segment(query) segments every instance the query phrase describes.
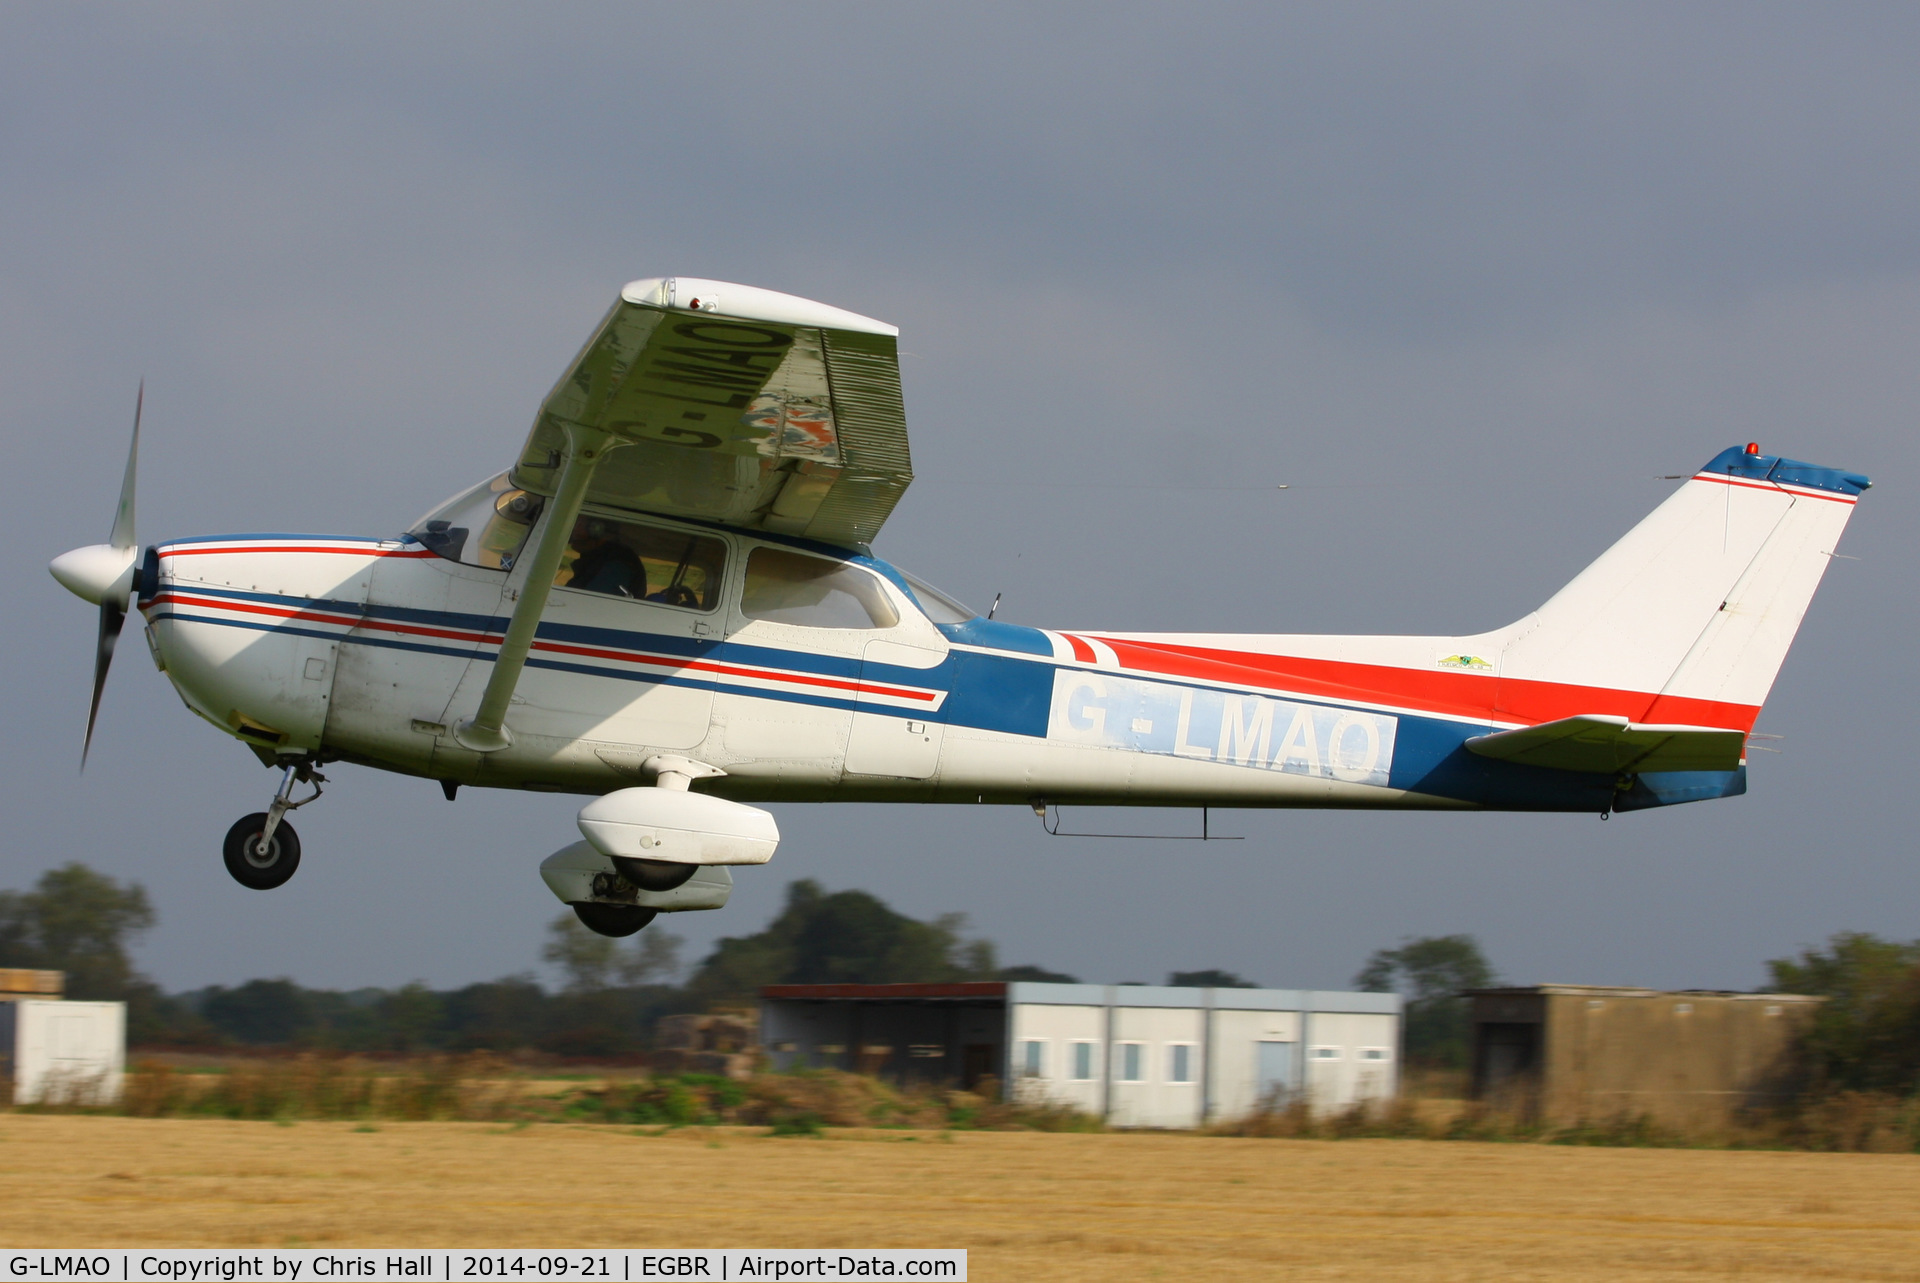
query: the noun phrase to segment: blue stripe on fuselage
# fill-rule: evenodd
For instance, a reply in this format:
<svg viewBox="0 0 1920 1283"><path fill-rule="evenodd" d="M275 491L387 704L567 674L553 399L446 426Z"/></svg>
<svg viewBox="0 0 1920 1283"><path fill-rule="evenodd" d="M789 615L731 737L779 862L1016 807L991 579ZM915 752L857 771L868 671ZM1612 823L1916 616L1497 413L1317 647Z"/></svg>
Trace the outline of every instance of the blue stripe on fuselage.
<svg viewBox="0 0 1920 1283"><path fill-rule="evenodd" d="M936 667L925 669L869 664L850 656L823 655L752 644L543 621L537 634L541 640L643 654L706 660L768 670L767 680L778 681L782 672L869 680L948 692L938 711L855 703L851 697L799 690L718 687L761 699L935 722L1038 739L1047 736L1057 664L1048 637L1037 629L978 619L940 630L957 643L990 649L955 649ZM1465 740L1491 729L1486 725L1399 712L1388 787L1503 809L1604 812L1615 798L1613 777L1530 767L1478 757L1464 749ZM497 635L507 626L506 617L352 603L182 585L180 592ZM327 631L298 620L274 622L218 618L163 606L151 618L328 638L339 642L492 662L495 653L472 642L450 642L363 631ZM587 658L545 653L529 656L529 667L657 685L715 689L711 674L604 667ZM1127 674L1134 679L1203 691L1223 688L1145 674ZM1705 784L1689 791L1696 796L1725 796L1735 788L1729 783L1716 792ZM1336 702L1288 696L1295 702L1342 709Z"/></svg>

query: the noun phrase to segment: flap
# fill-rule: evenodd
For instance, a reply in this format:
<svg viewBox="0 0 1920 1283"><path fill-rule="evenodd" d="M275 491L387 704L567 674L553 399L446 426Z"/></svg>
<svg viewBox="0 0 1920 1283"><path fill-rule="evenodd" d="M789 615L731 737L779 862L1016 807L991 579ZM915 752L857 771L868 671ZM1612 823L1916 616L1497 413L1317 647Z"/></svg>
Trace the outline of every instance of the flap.
<svg viewBox="0 0 1920 1283"><path fill-rule="evenodd" d="M1620 716L1583 715L1467 739L1465 748L1481 757L1547 768L1603 774L1679 771L1732 771L1743 763L1747 732L1720 728L1674 725L1637 725Z"/></svg>

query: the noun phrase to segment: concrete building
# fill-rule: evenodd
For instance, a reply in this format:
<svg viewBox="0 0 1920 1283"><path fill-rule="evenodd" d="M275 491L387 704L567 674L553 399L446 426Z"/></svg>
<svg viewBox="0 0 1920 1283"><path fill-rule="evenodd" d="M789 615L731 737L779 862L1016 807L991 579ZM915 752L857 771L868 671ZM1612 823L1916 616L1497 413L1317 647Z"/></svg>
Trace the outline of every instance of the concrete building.
<svg viewBox="0 0 1920 1283"><path fill-rule="evenodd" d="M948 1082L971 1088L990 1077L1026 1101L1064 1105L1100 1116L1117 1126L1188 1127L1247 1114L1264 1103L1302 1099L1323 1112L1390 1096L1397 1090L1401 1001L1398 995L1313 991L971 982L909 985L783 985L763 989L761 1040L776 1070L815 1065L872 1073L902 1082Z"/></svg>
<svg viewBox="0 0 1920 1283"><path fill-rule="evenodd" d="M1726 1125L1743 1112L1788 1103L1805 1083L1805 1068L1798 1051L1799 1040L1824 999L1803 995L1654 990L1567 985L1470 991L1472 1098L1543 1121L1565 1124L1642 1117L1682 1130Z"/></svg>
<svg viewBox="0 0 1920 1283"><path fill-rule="evenodd" d="M119 1096L125 1060L125 1003L115 1002L75 1002L63 1000L64 973L0 968L0 1076L10 1088L10 1098L15 1105L57 1100L64 1103L101 1103Z"/></svg>

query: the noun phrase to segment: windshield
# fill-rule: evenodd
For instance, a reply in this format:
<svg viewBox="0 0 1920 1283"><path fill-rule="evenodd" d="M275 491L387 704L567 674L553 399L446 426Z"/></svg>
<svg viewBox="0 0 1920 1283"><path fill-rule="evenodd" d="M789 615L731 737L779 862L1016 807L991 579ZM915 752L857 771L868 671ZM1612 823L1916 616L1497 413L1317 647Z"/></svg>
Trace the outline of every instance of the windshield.
<svg viewBox="0 0 1920 1283"><path fill-rule="evenodd" d="M976 617L976 613L950 596L910 574L901 572L913 591L928 619L935 624L957 624L964 623Z"/></svg>
<svg viewBox="0 0 1920 1283"><path fill-rule="evenodd" d="M542 498L514 487L504 473L451 499L408 530L410 536L443 558L465 564L501 570L510 570L543 506Z"/></svg>

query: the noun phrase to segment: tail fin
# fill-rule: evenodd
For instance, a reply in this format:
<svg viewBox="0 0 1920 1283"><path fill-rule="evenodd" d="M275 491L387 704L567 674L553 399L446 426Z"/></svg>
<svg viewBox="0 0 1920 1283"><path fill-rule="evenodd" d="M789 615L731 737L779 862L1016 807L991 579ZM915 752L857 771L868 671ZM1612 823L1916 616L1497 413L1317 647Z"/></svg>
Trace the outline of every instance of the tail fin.
<svg viewBox="0 0 1920 1283"><path fill-rule="evenodd" d="M1542 607L1506 631L1495 704L1500 714L1528 724L1579 714L1618 714L1635 723L1751 730L1857 499L1871 484L1865 476L1764 455L1753 446L1725 450Z"/></svg>

